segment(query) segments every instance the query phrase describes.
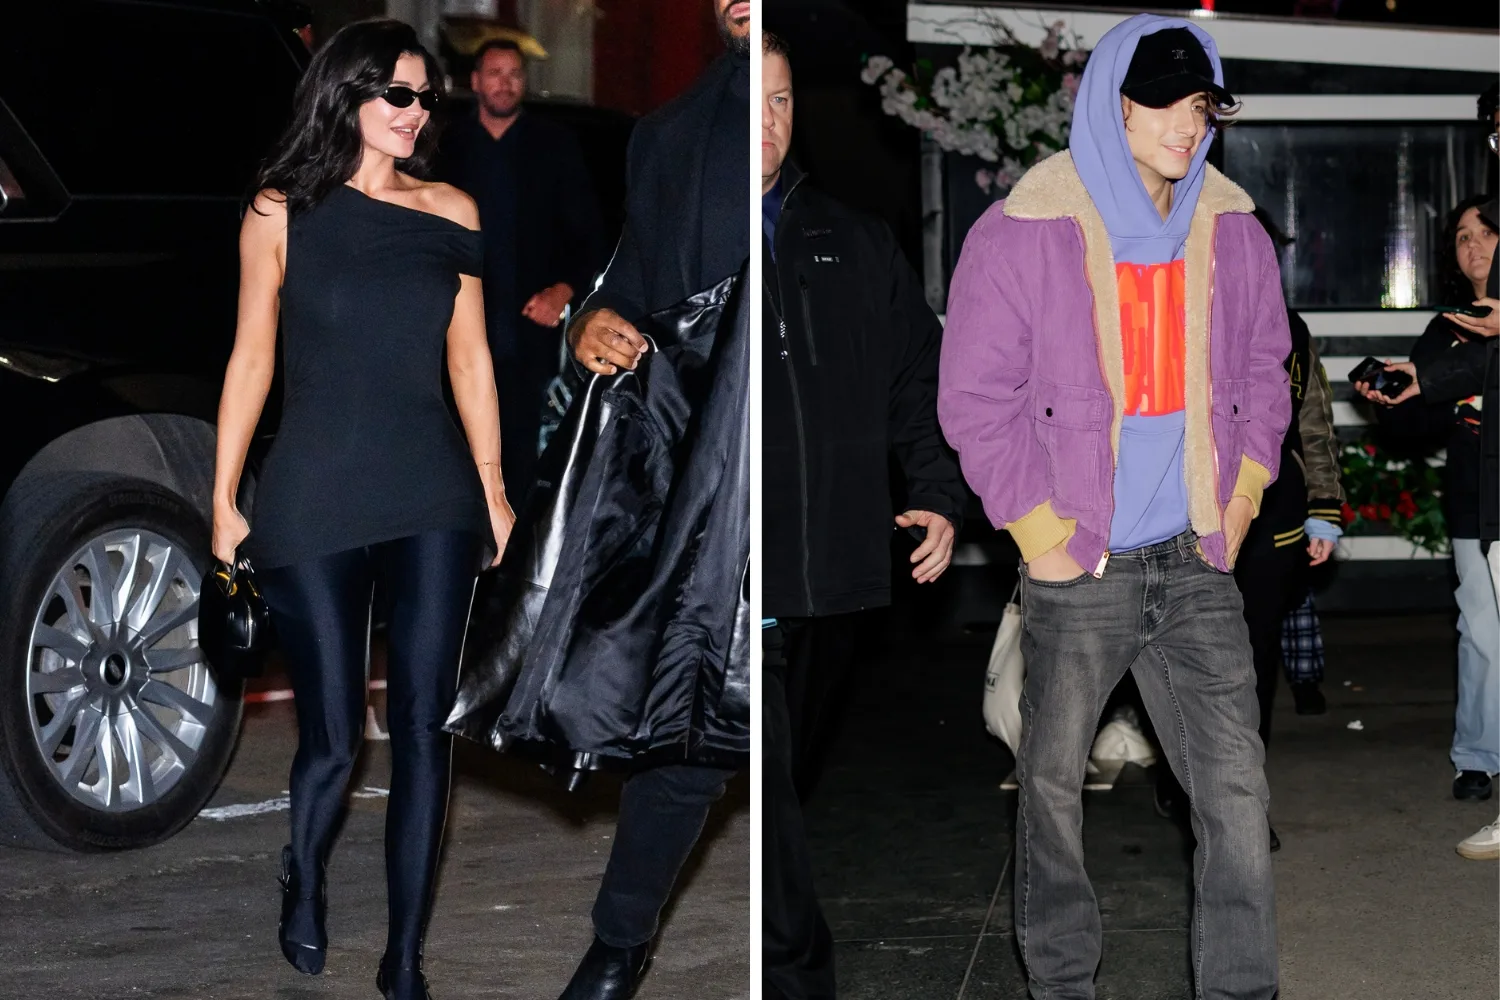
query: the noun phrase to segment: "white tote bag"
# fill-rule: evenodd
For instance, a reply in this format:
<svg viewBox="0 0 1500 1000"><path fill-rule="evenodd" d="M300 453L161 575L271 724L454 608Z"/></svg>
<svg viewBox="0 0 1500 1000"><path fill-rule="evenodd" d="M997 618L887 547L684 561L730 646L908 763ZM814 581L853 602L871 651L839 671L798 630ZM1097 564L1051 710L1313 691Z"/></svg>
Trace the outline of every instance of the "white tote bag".
<svg viewBox="0 0 1500 1000"><path fill-rule="evenodd" d="M1022 729L1020 702L1025 671L1021 647L1022 619L1018 586L1006 607L988 661L983 702L983 715L988 731L1005 742L1014 753L1018 752Z"/></svg>

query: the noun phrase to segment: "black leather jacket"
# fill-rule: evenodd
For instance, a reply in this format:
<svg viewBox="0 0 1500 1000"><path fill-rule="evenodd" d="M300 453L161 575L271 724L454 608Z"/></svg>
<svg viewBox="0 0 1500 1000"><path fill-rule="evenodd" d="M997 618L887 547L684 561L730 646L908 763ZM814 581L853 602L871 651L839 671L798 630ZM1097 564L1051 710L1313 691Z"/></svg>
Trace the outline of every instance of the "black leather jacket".
<svg viewBox="0 0 1500 1000"><path fill-rule="evenodd" d="M749 752L749 311L743 273L637 324L655 346L635 372L590 376L539 462L539 480L518 519L500 568L481 576L465 650L458 700L444 728L497 749L527 749L582 772L606 765L678 762L743 767Z"/></svg>

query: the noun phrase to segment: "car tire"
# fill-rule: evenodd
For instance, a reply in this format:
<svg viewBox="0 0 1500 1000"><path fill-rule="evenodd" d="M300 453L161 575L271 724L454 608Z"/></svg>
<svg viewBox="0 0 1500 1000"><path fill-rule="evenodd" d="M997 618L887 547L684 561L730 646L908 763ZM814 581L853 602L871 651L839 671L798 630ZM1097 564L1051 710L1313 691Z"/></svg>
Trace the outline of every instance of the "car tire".
<svg viewBox="0 0 1500 1000"><path fill-rule="evenodd" d="M172 836L195 817L218 786L229 764L241 725L243 682L223 682L196 651L197 593L210 552L210 531L200 512L180 496L152 482L98 473L68 472L22 477L0 506L0 843L48 849L99 851L144 847Z"/></svg>

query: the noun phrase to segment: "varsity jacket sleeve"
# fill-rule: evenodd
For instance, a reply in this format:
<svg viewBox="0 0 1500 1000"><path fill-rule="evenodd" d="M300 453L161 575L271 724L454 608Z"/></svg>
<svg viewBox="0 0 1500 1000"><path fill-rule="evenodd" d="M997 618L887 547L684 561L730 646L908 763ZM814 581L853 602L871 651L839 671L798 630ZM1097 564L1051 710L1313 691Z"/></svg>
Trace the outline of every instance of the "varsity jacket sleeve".
<svg viewBox="0 0 1500 1000"><path fill-rule="evenodd" d="M943 439L937 416L938 370L942 328L925 299L915 273L887 226L880 222L874 247L884 269L884 287L891 289L888 310L892 365L889 393L889 440L906 479L908 508L938 513L961 530L966 494L958 468Z"/></svg>
<svg viewBox="0 0 1500 1000"><path fill-rule="evenodd" d="M943 433L958 453L964 478L980 499L994 527L1009 530L1027 562L1071 538L1077 522L1059 517L1051 507L1047 458L1033 427L1029 386L1032 376L1032 334L1015 275L989 234L1003 222L998 205L969 232L950 285L947 320L940 353L938 414Z"/></svg>
<svg viewBox="0 0 1500 1000"><path fill-rule="evenodd" d="M1289 326L1279 268L1270 238L1257 230L1251 237L1252 260L1257 269L1256 299L1259 303L1258 313L1252 326L1250 345L1250 415L1244 439L1244 450L1233 495L1249 498L1258 517L1264 491L1278 474L1282 445L1291 417L1289 378L1283 363L1291 348Z"/></svg>
<svg viewBox="0 0 1500 1000"><path fill-rule="evenodd" d="M1304 474L1307 489L1309 517L1342 527L1341 507L1345 498L1340 479L1339 443L1334 425L1332 391L1315 344L1309 341L1309 371L1298 419Z"/></svg>

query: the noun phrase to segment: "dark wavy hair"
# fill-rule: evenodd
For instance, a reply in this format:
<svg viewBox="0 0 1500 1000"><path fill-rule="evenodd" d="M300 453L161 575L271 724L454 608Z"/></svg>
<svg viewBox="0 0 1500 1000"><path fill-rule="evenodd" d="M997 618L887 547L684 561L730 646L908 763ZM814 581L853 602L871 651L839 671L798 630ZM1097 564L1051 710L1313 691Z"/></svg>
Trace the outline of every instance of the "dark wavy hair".
<svg viewBox="0 0 1500 1000"><path fill-rule="evenodd" d="M1489 195L1476 195L1462 201L1448 214L1442 231L1441 242L1437 252L1438 289L1444 305L1468 304L1475 298L1472 283L1459 267L1456 246L1458 227L1463 216L1470 208L1482 208L1489 199ZM1481 215L1481 224L1494 230Z"/></svg>
<svg viewBox="0 0 1500 1000"><path fill-rule="evenodd" d="M252 204L256 193L269 188L282 193L290 217L312 209L337 186L351 179L359 165L363 146L358 113L362 104L380 96L390 84L399 58L407 53L421 56L431 85L443 97L444 77L436 60L421 44L414 29L394 19L372 19L349 24L333 34L312 59L297 88L291 121L262 165L249 196ZM412 157L397 162L397 169L418 176L427 176L438 140L435 115L418 135Z"/></svg>

